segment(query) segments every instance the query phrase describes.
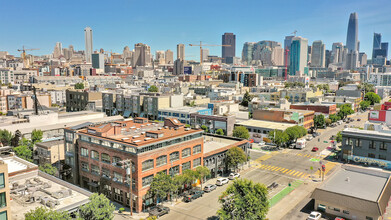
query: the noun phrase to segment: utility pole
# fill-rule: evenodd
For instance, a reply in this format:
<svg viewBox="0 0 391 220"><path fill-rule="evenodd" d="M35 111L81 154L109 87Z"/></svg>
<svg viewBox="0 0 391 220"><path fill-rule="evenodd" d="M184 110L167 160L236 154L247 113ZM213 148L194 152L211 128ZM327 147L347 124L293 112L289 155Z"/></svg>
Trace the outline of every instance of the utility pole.
<svg viewBox="0 0 391 220"><path fill-rule="evenodd" d="M129 197L130 215L131 216L133 215L133 211L132 206L133 206L132 191L132 164L131 159L127 159L119 162L120 163L122 168L126 169L126 175L128 176L129 180Z"/></svg>

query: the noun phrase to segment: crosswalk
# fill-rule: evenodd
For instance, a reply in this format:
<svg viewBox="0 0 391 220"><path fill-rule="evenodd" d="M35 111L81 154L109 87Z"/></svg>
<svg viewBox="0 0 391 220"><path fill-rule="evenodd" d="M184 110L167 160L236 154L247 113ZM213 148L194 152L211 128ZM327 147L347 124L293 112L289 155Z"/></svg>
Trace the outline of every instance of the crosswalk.
<svg viewBox="0 0 391 220"><path fill-rule="evenodd" d="M322 159L326 157L327 155L316 156L308 154L301 153L297 153L296 156L305 157L318 159Z"/></svg>
<svg viewBox="0 0 391 220"><path fill-rule="evenodd" d="M263 170L264 170L281 173L282 174L291 176L295 178L305 179L309 179L311 176L311 174L295 170L285 168L276 166L268 165L264 164L260 164L256 167Z"/></svg>

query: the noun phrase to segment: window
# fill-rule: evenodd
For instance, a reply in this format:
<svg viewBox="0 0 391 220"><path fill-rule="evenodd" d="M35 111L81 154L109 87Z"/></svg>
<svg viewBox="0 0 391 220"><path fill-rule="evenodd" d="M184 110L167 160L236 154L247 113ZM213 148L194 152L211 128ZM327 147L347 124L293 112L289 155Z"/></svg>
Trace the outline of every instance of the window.
<svg viewBox="0 0 391 220"><path fill-rule="evenodd" d="M191 149L189 148L185 148L187 149L182 150L182 158L185 158L190 156L191 154Z"/></svg>
<svg viewBox="0 0 391 220"><path fill-rule="evenodd" d="M152 183L153 177L153 175L152 175L142 178L142 187L144 187L148 186Z"/></svg>
<svg viewBox="0 0 391 220"><path fill-rule="evenodd" d="M81 150L81 156L88 157L89 156L88 153L88 149L82 147Z"/></svg>
<svg viewBox="0 0 391 220"><path fill-rule="evenodd" d="M119 173L115 172L113 172L113 181L119 182L122 183L123 181L123 175Z"/></svg>
<svg viewBox="0 0 391 220"><path fill-rule="evenodd" d="M91 152L91 158L95 160L99 160L99 153L97 151L93 150Z"/></svg>
<svg viewBox="0 0 391 220"><path fill-rule="evenodd" d="M82 162L81 163L81 169L88 172L89 171L89 167L88 163Z"/></svg>
<svg viewBox="0 0 391 220"><path fill-rule="evenodd" d="M374 146L374 141L370 141L369 148L372 149L376 149L375 144Z"/></svg>
<svg viewBox="0 0 391 220"><path fill-rule="evenodd" d="M164 155L159 157L156 159L156 167L159 167L163 165L167 164L167 157L168 156Z"/></svg>
<svg viewBox="0 0 391 220"><path fill-rule="evenodd" d="M100 144L100 141L97 139L91 138L91 142L96 144Z"/></svg>
<svg viewBox="0 0 391 220"><path fill-rule="evenodd" d="M379 153L379 159L386 160L386 156L384 155L380 155Z"/></svg>
<svg viewBox="0 0 391 220"><path fill-rule="evenodd" d="M0 208L5 207L7 205L6 202L6 192L2 192L1 194L0 192Z"/></svg>
<svg viewBox="0 0 391 220"><path fill-rule="evenodd" d="M177 151L170 154L170 162L176 161L179 160L179 152Z"/></svg>
<svg viewBox="0 0 391 220"><path fill-rule="evenodd" d="M191 162L189 161L190 162L183 163L182 166L182 172L191 168Z"/></svg>
<svg viewBox="0 0 391 220"><path fill-rule="evenodd" d="M65 143L66 151L67 152L69 152L74 153L75 151L74 145L70 143Z"/></svg>
<svg viewBox="0 0 391 220"><path fill-rule="evenodd" d="M5 186L5 184L4 173L0 173L0 188L4 188Z"/></svg>
<svg viewBox="0 0 391 220"><path fill-rule="evenodd" d="M90 138L86 136L81 136L81 140L83 141L90 142Z"/></svg>
<svg viewBox="0 0 391 220"><path fill-rule="evenodd" d="M68 132L66 132L66 140L70 142L74 141L73 140L73 134Z"/></svg>
<svg viewBox="0 0 391 220"><path fill-rule="evenodd" d="M111 146L110 142L106 141L102 141L102 145L104 146L111 147Z"/></svg>
<svg viewBox="0 0 391 220"><path fill-rule="evenodd" d="M360 147L362 147L362 140L360 139L359 138L357 146Z"/></svg>
<svg viewBox="0 0 391 220"><path fill-rule="evenodd" d="M194 159L193 162L193 168L197 167L201 165L201 158L196 158L198 159Z"/></svg>
<svg viewBox="0 0 391 220"><path fill-rule="evenodd" d="M91 167L91 173L93 174L100 175L100 171L98 166L92 164Z"/></svg>
<svg viewBox="0 0 391 220"><path fill-rule="evenodd" d="M102 162L110 164L111 163L110 158L111 157L107 154L106 153L102 153L101 156L101 160Z"/></svg>
<svg viewBox="0 0 391 220"><path fill-rule="evenodd" d="M368 153L368 157L371 158L376 158L375 154L371 153Z"/></svg>
<svg viewBox="0 0 391 220"><path fill-rule="evenodd" d="M383 142L381 142L380 144L380 148L379 146L380 150L386 151L387 149L387 145Z"/></svg>
<svg viewBox="0 0 391 220"><path fill-rule="evenodd" d="M111 178L110 174L110 170L105 168L102 168L102 176L106 178Z"/></svg>
<svg viewBox="0 0 391 220"><path fill-rule="evenodd" d="M179 174L179 165L176 166L169 169L169 175L173 176Z"/></svg>
<svg viewBox="0 0 391 220"><path fill-rule="evenodd" d="M193 147L193 155L200 153L201 153L201 145L197 145Z"/></svg>
<svg viewBox="0 0 391 220"><path fill-rule="evenodd" d="M116 156L113 156L113 163L115 163L115 164L121 161L121 158Z"/></svg>
<svg viewBox="0 0 391 220"><path fill-rule="evenodd" d="M146 171L154 168L154 160L152 159L148 160L147 160L142 163L142 171Z"/></svg>
<svg viewBox="0 0 391 220"><path fill-rule="evenodd" d="M4 212L0 212L0 220L7 220L7 211L2 211Z"/></svg>

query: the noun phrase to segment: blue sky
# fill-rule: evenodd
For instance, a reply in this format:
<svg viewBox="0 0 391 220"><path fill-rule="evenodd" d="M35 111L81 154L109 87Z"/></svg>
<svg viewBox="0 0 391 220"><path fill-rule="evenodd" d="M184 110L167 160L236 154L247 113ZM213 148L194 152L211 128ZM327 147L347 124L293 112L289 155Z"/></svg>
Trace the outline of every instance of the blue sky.
<svg viewBox="0 0 391 220"><path fill-rule="evenodd" d="M333 42L341 42L346 43L346 36L349 14L357 11L359 19L359 39L361 43L361 50L366 52L370 57L372 48L373 32L380 32L383 36L383 41L391 41L391 15L389 11L391 4L390 0L328 0L324 1L308 0L235 0L201 0L197 1L183 0L140 0L136 1L130 0L75 0L20 0L16 1L0 0L0 51L8 51L12 54L18 54L17 49L24 45L30 48L41 48L33 53L37 55L52 53L56 42L62 42L64 48L71 44L78 50L84 49L84 28L89 25L93 30L93 49L103 49L122 53L123 48L128 45L132 49L136 43L142 42L150 45L153 53L157 50L172 49L176 55L176 44L181 43L187 44L201 41L211 44L221 44L221 35L225 32L232 32L236 34L236 56L241 56L242 47L244 42L254 42L262 40L274 40L282 43L285 36L297 29L297 35L308 38L311 45L314 40L323 40L329 50ZM199 59L199 49L186 46L186 59ZM221 56L221 48L211 46L209 54Z"/></svg>

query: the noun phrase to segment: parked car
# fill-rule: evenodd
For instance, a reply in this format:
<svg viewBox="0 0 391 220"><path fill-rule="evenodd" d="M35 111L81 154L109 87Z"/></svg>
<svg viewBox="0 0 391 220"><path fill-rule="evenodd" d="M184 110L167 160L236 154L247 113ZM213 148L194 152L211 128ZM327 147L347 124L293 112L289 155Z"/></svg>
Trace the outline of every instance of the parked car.
<svg viewBox="0 0 391 220"><path fill-rule="evenodd" d="M319 220L321 217L321 213L314 211L312 212L311 212L309 216L308 215L307 220Z"/></svg>
<svg viewBox="0 0 391 220"><path fill-rule="evenodd" d="M345 219L341 217L337 217L333 220L345 220Z"/></svg>
<svg viewBox="0 0 391 220"><path fill-rule="evenodd" d="M240 177L240 174L238 173L231 173L228 178L230 179L228 180L233 180Z"/></svg>
<svg viewBox="0 0 391 220"><path fill-rule="evenodd" d="M357 121L361 121L360 117L359 119L358 117Z"/></svg>
<svg viewBox="0 0 391 220"><path fill-rule="evenodd" d="M307 138L307 141L309 141L313 139L313 136L307 136L306 140Z"/></svg>
<svg viewBox="0 0 391 220"><path fill-rule="evenodd" d="M216 189L218 187L214 184L207 184L204 188L204 192L210 192Z"/></svg>
<svg viewBox="0 0 391 220"><path fill-rule="evenodd" d="M317 147L313 147L312 150L312 152L316 152L320 149Z"/></svg>
<svg viewBox="0 0 391 220"><path fill-rule="evenodd" d="M152 207L149 209L149 216L154 216L159 217L169 213L170 212L170 208L163 206L160 205Z"/></svg>
<svg viewBox="0 0 391 220"><path fill-rule="evenodd" d="M200 197L202 197L202 196L204 193L204 191L198 190L192 190L194 191L190 191L190 193L184 196L184 201L187 202L191 202L191 201L196 199Z"/></svg>
<svg viewBox="0 0 391 220"><path fill-rule="evenodd" d="M221 186L228 183L230 181L226 178L219 178L218 180L217 178L216 184L217 186Z"/></svg>

